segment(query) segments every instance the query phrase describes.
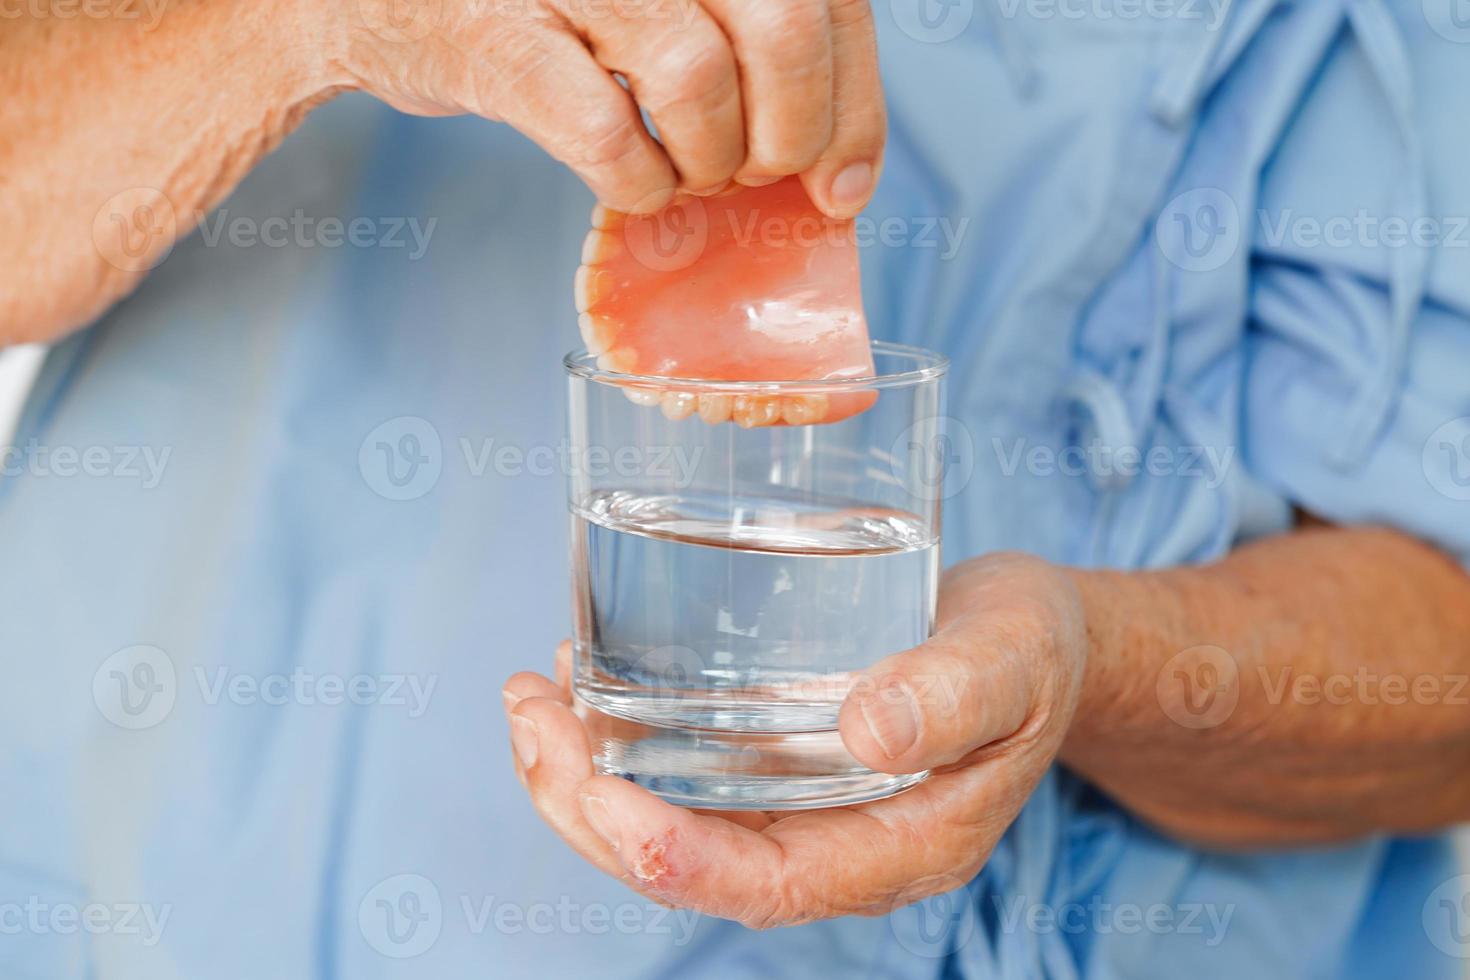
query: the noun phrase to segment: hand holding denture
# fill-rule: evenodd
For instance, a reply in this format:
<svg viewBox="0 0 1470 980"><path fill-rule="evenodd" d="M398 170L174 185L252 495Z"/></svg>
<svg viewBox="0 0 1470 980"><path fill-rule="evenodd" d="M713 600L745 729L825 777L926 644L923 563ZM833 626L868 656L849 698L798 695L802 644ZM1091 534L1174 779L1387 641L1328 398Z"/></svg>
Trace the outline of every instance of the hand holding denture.
<svg viewBox="0 0 1470 980"><path fill-rule="evenodd" d="M342 62L358 84L401 109L424 114L467 112L509 122L579 174L607 207L649 214L671 201L677 191L712 194L732 182L753 184L798 173L815 203L832 217L850 218L867 203L880 166L885 124L871 8L867 0L787 0L775 4L739 0L649 0L639 3L586 3L581 0L532 0L523 4L479 4L456 0L422 6L407 27L395 28L390 6L398 0L363 0L341 7L358 8ZM639 113L646 112L658 134L653 138Z"/></svg>

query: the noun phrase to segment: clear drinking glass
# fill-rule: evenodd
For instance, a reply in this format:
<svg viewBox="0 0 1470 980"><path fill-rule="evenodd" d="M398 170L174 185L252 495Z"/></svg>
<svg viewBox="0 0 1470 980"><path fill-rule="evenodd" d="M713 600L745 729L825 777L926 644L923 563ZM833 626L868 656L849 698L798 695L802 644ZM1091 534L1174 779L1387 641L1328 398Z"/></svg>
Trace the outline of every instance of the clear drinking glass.
<svg viewBox="0 0 1470 980"><path fill-rule="evenodd" d="M933 627L939 564L942 467L934 466L943 435L945 357L918 349L875 342L872 379L811 382L720 382L641 377L603 371L586 350L568 354L574 647L573 683L577 710L590 732L597 768L636 782L675 804L724 809L787 809L848 804L892 795L924 777L873 772L846 753L837 730L838 711L858 671L927 639ZM834 423L748 427L681 416L712 395L738 407L749 399L805 399L803 404L861 409Z"/></svg>

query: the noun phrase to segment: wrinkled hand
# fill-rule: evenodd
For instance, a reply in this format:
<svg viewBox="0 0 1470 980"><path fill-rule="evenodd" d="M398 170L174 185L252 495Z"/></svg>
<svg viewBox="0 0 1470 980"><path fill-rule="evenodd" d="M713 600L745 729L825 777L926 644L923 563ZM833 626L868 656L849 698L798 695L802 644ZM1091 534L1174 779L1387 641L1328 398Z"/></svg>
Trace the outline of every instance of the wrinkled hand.
<svg viewBox="0 0 1470 980"><path fill-rule="evenodd" d="M651 212L669 202L676 190L712 194L730 181L755 182L800 173L813 200L835 218L851 217L868 201L880 162L886 128L869 0L355 0L322 0L342 49L332 57L344 87L361 87L405 111L428 115L468 112L510 123L578 173L606 205L627 212ZM659 133L657 142L642 124L639 109L647 112Z"/></svg>
<svg viewBox="0 0 1470 980"><path fill-rule="evenodd" d="M926 781L896 797L851 807L783 813L723 813L680 809L623 779L594 773L587 733L571 709L567 687L530 672L515 675L504 688L519 774L541 816L584 857L650 898L763 928L849 914L877 915L963 884L978 871L1055 756L1072 718L1084 672L1087 643L1080 598L1067 574L1035 558L1007 554L976 560L950 570L942 583L938 631L929 642L873 666L840 711L839 726L845 746L862 764L891 774L934 770Z"/></svg>

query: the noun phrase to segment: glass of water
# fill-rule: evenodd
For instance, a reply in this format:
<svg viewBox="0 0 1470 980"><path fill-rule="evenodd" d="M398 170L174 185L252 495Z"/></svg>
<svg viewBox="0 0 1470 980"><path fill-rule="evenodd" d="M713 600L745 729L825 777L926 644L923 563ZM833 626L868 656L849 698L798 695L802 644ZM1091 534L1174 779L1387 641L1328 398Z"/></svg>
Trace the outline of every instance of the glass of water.
<svg viewBox="0 0 1470 980"><path fill-rule="evenodd" d="M637 377L604 371L586 350L567 355L575 701L601 771L632 780L676 804L721 809L787 809L848 804L889 796L921 780L924 774L890 775L862 767L844 748L837 730L838 712L859 671L929 638L934 622L939 564L945 358L916 348L873 343L873 378L818 382L716 382ZM779 405L796 407L777 418L828 417L836 421L747 427L700 417L771 418Z"/></svg>

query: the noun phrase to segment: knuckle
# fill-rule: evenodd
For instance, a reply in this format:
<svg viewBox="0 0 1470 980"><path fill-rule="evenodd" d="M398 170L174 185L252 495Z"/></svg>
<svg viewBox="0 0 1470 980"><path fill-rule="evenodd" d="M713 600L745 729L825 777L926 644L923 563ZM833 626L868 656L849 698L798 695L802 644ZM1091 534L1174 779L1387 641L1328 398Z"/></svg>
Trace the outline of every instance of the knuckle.
<svg viewBox="0 0 1470 980"><path fill-rule="evenodd" d="M480 63L481 74L486 77L491 88L498 93L510 93L526 87L533 87L552 67L554 56L550 46L540 37L530 31L518 31L507 35L496 43L494 56L484 58Z"/></svg>
<svg viewBox="0 0 1470 980"><path fill-rule="evenodd" d="M828 16L834 30L872 23L871 0L828 0Z"/></svg>
<svg viewBox="0 0 1470 980"><path fill-rule="evenodd" d="M626 106L613 102L589 109L584 117L579 131L573 142L572 149L576 156L575 163L589 167L601 167L616 163L633 153L641 146L644 133L641 120Z"/></svg>
<svg viewBox="0 0 1470 980"><path fill-rule="evenodd" d="M827 4L818 0L768 0L748 6L748 25L753 35L763 39L778 38L787 51L799 57L806 57L806 47L815 38L825 35L829 25Z"/></svg>
<svg viewBox="0 0 1470 980"><path fill-rule="evenodd" d="M1042 643L1050 642L1052 638L1051 624L1056 617L1049 601L1044 596L1029 593L1016 596L1012 601L1011 616L1007 620L1017 635L1018 640Z"/></svg>
<svg viewBox="0 0 1470 980"><path fill-rule="evenodd" d="M736 919L748 928L761 931L800 924L813 918L810 914L802 915L785 897L778 897L745 910Z"/></svg>
<svg viewBox="0 0 1470 980"><path fill-rule="evenodd" d="M793 113L789 119L783 120L777 125L756 126L752 139L751 157L757 165L772 173L781 174L802 172L817 163L831 145L833 133L832 115L830 111L823 113Z"/></svg>
<svg viewBox="0 0 1470 980"><path fill-rule="evenodd" d="M714 37L672 42L664 46L654 62L653 72L661 79L672 80L656 89L662 91L653 102L645 101L645 106L653 111L679 104L693 104L705 107L712 107L726 102L738 92L738 78L733 57L726 44Z"/></svg>
<svg viewBox="0 0 1470 980"><path fill-rule="evenodd" d="M791 865L783 862L781 868L775 872L769 885L758 897L752 897L749 905L732 918L752 929L763 930L796 925L821 917L817 911L820 906L813 901L806 884L799 875L794 875Z"/></svg>
<svg viewBox="0 0 1470 980"><path fill-rule="evenodd" d="M756 169L762 172L776 174L798 173L807 170L820 159L829 142L830 133L814 129L804 133L797 132L763 140L752 150L751 157Z"/></svg>

